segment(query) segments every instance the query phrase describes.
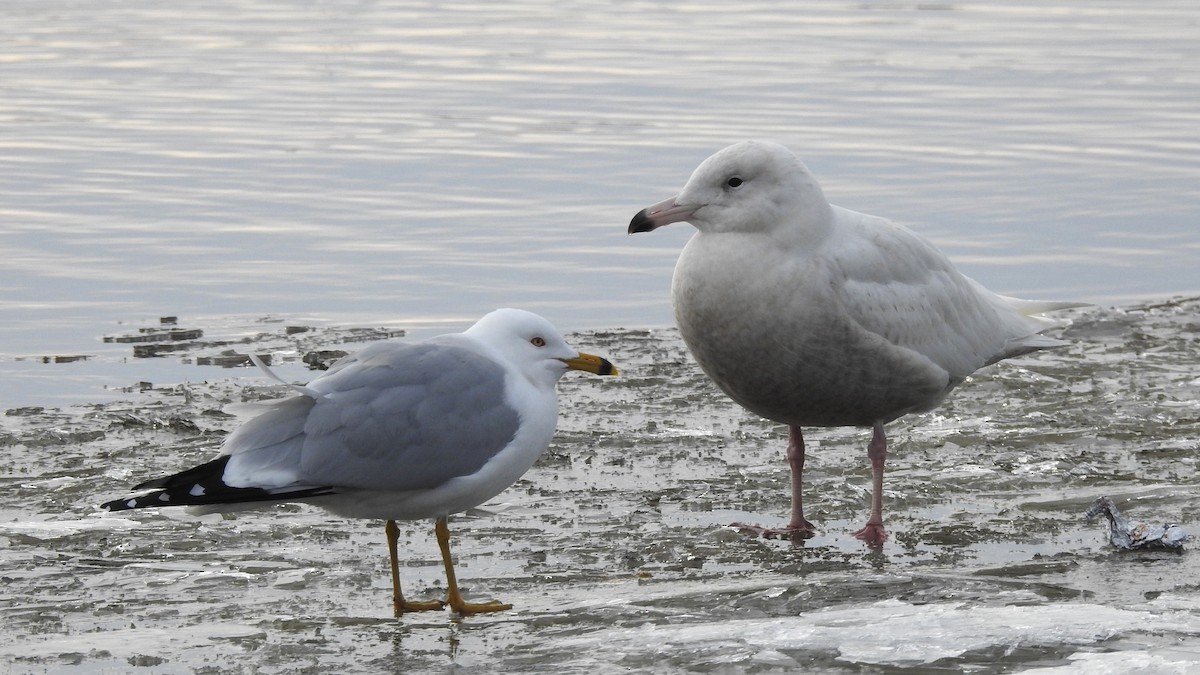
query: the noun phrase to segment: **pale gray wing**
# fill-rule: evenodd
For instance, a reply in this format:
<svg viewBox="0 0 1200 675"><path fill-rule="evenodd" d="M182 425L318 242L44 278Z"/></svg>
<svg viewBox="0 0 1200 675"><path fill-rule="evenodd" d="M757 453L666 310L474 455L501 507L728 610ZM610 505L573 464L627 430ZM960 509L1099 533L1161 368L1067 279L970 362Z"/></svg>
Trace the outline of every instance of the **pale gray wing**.
<svg viewBox="0 0 1200 675"><path fill-rule="evenodd" d="M293 396L271 404L267 410L245 423L228 436L223 444L220 455L230 455L221 480L228 486L242 488L288 488L297 486L297 472L304 440L304 425L316 401L308 396Z"/></svg>
<svg viewBox="0 0 1200 675"><path fill-rule="evenodd" d="M1006 306L1002 299L958 272L950 261L931 244L914 232L893 223L863 216L862 227L870 235L857 238L857 246L843 250L833 261L839 301L846 312L861 327L884 338L889 343L921 355L956 378L963 378L982 366L1006 356L1012 340L1035 333L1042 326Z"/></svg>
<svg viewBox="0 0 1200 675"><path fill-rule="evenodd" d="M518 412L505 401L505 374L501 365L474 351L443 342L431 341L413 344L377 343L343 360L308 385L319 397L295 397L247 424L247 428L266 417L260 428L244 434L244 439L260 441L253 447L234 447L227 476L236 473L243 482L256 475L271 477L257 486L301 485L399 491L433 488L454 477L472 474L513 440L520 422Z"/></svg>

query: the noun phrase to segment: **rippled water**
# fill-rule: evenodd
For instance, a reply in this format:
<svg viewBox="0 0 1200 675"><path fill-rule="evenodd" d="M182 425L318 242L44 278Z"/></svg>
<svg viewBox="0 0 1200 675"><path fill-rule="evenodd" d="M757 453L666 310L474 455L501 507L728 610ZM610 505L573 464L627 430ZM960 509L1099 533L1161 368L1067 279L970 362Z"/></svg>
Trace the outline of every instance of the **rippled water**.
<svg viewBox="0 0 1200 675"><path fill-rule="evenodd" d="M238 424L227 404L283 393L260 377L146 390L122 403L9 413L0 440L9 468L0 480L1 662L15 672L448 672L869 672L1187 673L1200 661L1200 564L1191 543L1184 552L1120 552L1107 544L1103 525L1082 518L1093 498L1110 494L1130 517L1200 531L1196 497L1200 422L1200 301L1075 313L1066 335L1074 346L998 364L970 378L940 410L891 424L885 513L891 538L875 553L849 535L867 517L869 472L862 429L811 430L805 506L821 532L804 542L757 539L721 526L732 521L782 522L789 507L783 429L737 409L696 369L674 330L589 331L570 337L581 348L611 356L624 370L618 379L564 378L559 435L537 467L480 512L451 519L459 574L471 598L511 601L513 611L455 621L442 611L392 619L382 523L339 519L311 507L291 506L229 516L192 517L169 509L125 515L100 514L95 505L137 481L207 459L225 432ZM445 588L429 523L404 523L403 584L412 597L439 596ZM280 360L296 358L297 339L318 348L325 331L290 335L278 325L254 343Z"/></svg>
<svg viewBox="0 0 1200 675"><path fill-rule="evenodd" d="M1200 294L1200 7L1191 2L907 3L644 3L80 3L49 0L0 5L0 411L0 443L9 461L0 476L0 658L14 672L440 672L448 669L577 672L644 670L758 671L1100 669L1182 672L1198 655L1193 554L1117 554L1080 515L1093 497L1109 493L1134 516L1195 526L1200 309L1170 296ZM972 276L1005 294L1099 302L1067 332L1078 347L1000 365L979 375L938 412L898 423L887 488L891 541L875 556L845 534L865 516L865 438L855 430L816 431L808 492L822 533L803 545L748 539L718 527L731 519L769 521L787 510L781 432L729 405L692 365L669 326L668 278L687 226L627 238L624 227L636 210L675 192L700 159L746 136L781 140L802 154L836 204L903 220L934 239ZM552 453L485 515L456 520L456 548L473 595L513 601L515 612L451 623L442 614L389 618L381 528L295 506L221 520L166 513L100 518L93 505L141 477L205 458L235 421L220 412L227 402L271 393L242 372L198 364L252 341L290 358L307 349L358 344L350 327L408 330L411 338L460 327L499 304L536 309L624 367L617 382L564 381L562 429ZM132 358L132 344L101 339L131 335L167 316L204 333L203 346L152 358ZM429 527L411 523L406 584L434 596L442 583ZM310 377L297 364L282 364L289 380Z"/></svg>
<svg viewBox="0 0 1200 675"><path fill-rule="evenodd" d="M729 142L755 136L782 140L805 157L835 203L908 221L947 249L971 276L1006 294L1123 303L1200 292L1200 40L1200 9L1193 2L866 3L816 2L788 10L770 4L562 2L476 3L78 3L51 0L7 3L0 9L0 248L0 375L36 390L39 376L74 384L95 374L86 364L50 369L13 366L13 358L106 353L96 338L130 323L172 314L207 322L234 315L308 317L345 323L461 326L498 305L527 306L570 329L670 325L667 290L671 265L690 228L681 225L649 237L626 237L623 228L635 211L678 190L698 161ZM75 386L70 396L100 400L99 387ZM1 403L21 404L10 387Z"/></svg>

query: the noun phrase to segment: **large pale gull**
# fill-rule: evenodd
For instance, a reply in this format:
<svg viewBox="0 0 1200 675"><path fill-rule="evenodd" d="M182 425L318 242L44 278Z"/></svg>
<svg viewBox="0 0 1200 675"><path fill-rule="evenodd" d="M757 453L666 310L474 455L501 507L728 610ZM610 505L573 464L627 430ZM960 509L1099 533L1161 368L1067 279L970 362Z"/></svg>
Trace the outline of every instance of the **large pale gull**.
<svg viewBox="0 0 1200 675"><path fill-rule="evenodd" d="M511 608L501 602L469 603L461 596L451 558L447 516L480 505L506 489L528 470L549 445L557 423L556 383L569 368L607 376L618 372L607 359L574 351L550 323L534 313L504 308L488 314L463 333L444 335L418 343L380 342L344 358L300 389L300 395L283 399L230 434L214 460L173 475L144 482L133 489L140 494L107 502L101 508L119 510L186 505L198 513L243 509L278 502L306 502L346 517L385 519L396 613L442 608L443 602L405 600L399 582L396 520L433 519L448 583L447 605L460 615Z"/></svg>
<svg viewBox="0 0 1200 675"><path fill-rule="evenodd" d="M642 210L631 220L628 233L646 232L683 220L697 228L676 263L672 286L673 309L682 336L699 365L726 394L753 413L789 426L788 460L792 472L790 521L781 528L734 525L766 534L810 533L815 528L804 516L801 489L805 459L801 426L863 426L874 430L867 450L874 478L870 520L854 535L874 546L883 542L882 487L887 443L883 425L906 414L931 410L975 370L1004 359L1065 343L1038 333L1057 323L1035 315L1080 304L1018 300L993 293L959 272L928 240L895 222L830 205L816 179L790 150L775 143L748 141L729 146L703 161L678 195Z"/></svg>

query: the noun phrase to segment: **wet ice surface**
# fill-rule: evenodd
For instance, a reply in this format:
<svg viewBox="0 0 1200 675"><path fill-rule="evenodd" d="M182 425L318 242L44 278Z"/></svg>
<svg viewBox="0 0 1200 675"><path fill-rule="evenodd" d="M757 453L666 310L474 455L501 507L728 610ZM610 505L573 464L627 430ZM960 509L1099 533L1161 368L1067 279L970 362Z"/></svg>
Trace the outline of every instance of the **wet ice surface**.
<svg viewBox="0 0 1200 675"><path fill-rule="evenodd" d="M459 667L468 672L899 672L1187 672L1200 657L1200 565L1193 551L1118 551L1108 544L1104 525L1081 517L1096 496L1109 495L1134 518L1197 529L1197 433L1200 429L1200 299L1131 308L1076 311L1068 348L999 364L973 377L938 411L893 423L885 508L890 537L881 552L871 552L848 534L867 516L869 474L863 429L813 430L806 476L806 506L820 533L798 542L750 538L721 526L733 520L781 522L788 508L783 430L734 407L696 370L673 329L591 331L570 338L582 350L608 355L623 371L614 381L567 377L560 386L562 413L557 439L533 471L480 512L451 519L460 576L470 598L511 601L514 611L456 620L441 611L391 618L382 522L344 520L303 505L195 519L176 509L120 516L97 513L95 505L147 477L178 470L208 458L251 401L283 393L250 369L177 387L159 383L109 404L8 411L0 435L6 461L0 479L0 621L4 622L0 661L16 672L443 672ZM430 522L402 523L405 590L416 597L440 596L445 590ZM294 364L298 339L279 328L251 339L290 381L312 377ZM146 363L185 373L194 354L120 363L133 381ZM327 326L307 336L316 343L348 334Z"/></svg>

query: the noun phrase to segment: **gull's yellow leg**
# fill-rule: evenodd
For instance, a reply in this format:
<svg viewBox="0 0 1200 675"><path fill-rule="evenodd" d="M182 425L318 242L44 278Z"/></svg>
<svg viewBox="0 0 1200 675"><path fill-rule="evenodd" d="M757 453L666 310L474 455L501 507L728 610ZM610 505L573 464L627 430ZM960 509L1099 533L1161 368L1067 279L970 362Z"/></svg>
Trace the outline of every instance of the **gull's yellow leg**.
<svg viewBox="0 0 1200 675"><path fill-rule="evenodd" d="M435 600L429 601L407 601L403 596L399 578L398 549L399 530L394 520L387 520L385 527L390 557L391 572L393 587L393 597L394 615L398 617L404 612L440 609L445 605L440 601Z"/></svg>
<svg viewBox="0 0 1200 675"><path fill-rule="evenodd" d="M451 556L447 518L443 516L437 519L435 525L435 533L443 559L446 573L448 590L447 603L451 609L461 615L477 613L500 611L511 609L511 605L494 600L484 603L467 603L460 594Z"/></svg>

